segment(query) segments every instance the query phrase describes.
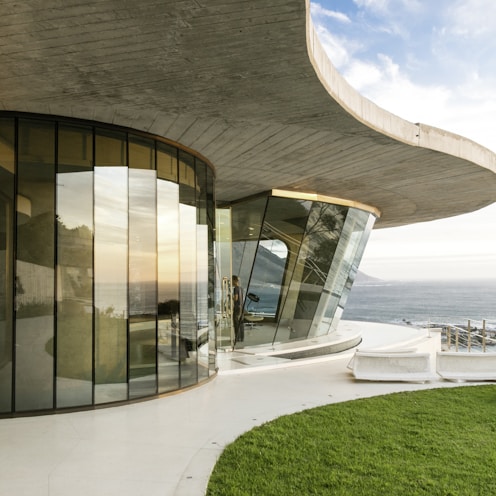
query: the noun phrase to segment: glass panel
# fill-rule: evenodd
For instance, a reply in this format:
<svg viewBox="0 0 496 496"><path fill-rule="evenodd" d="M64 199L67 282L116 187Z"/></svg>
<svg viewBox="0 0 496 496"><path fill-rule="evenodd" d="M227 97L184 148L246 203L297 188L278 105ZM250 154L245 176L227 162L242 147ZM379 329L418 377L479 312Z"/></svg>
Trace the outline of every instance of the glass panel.
<svg viewBox="0 0 496 496"><path fill-rule="evenodd" d="M325 313L325 320L328 321L332 318L328 332L332 332L337 331L337 326L342 315L349 295L357 274L359 265L369 238L372 229L376 219L374 215L361 211L358 215L359 219L354 227L350 242L350 249L345 257L350 257L347 263L343 264L342 271L347 270L346 277L341 277L344 282L339 299L334 310L334 302L331 301ZM339 296L339 290L335 293Z"/></svg>
<svg viewBox="0 0 496 496"><path fill-rule="evenodd" d="M289 248L284 242L279 239L261 239L258 247L256 260L253 270L246 302L245 311L253 315L261 315L275 318L278 312L281 296L284 275L288 259ZM260 297L262 301L262 305L260 305Z"/></svg>
<svg viewBox="0 0 496 496"><path fill-rule="evenodd" d="M247 290L245 324L245 345L268 343L273 343L277 322L281 330L279 339L289 340L289 320L292 316L281 311L283 304L287 297L289 284L294 273L295 267L312 203L308 201L273 197L268 200L266 213L260 235L260 240Z"/></svg>
<svg viewBox="0 0 496 496"><path fill-rule="evenodd" d="M91 404L93 391L92 381L93 371L93 194L92 150L93 137L91 128L60 126L58 141L57 194L57 351L57 407L68 407Z"/></svg>
<svg viewBox="0 0 496 496"><path fill-rule="evenodd" d="M178 152L176 148L163 143L157 142L157 173L159 178L168 180L174 182L178 182L178 165L177 156Z"/></svg>
<svg viewBox="0 0 496 496"><path fill-rule="evenodd" d="M208 313L209 299L208 286L208 255L209 257L208 246L207 205L206 174L206 165L197 159L196 162L196 172L198 188L197 203L197 231L196 235L197 243L197 334L198 360L198 381L208 378L209 344L209 336Z"/></svg>
<svg viewBox="0 0 496 496"><path fill-rule="evenodd" d="M197 383L197 263L196 257L197 241L197 235L196 222L197 214L195 206L180 204L179 208L180 218L180 330L180 348L181 370L180 374L182 387Z"/></svg>
<svg viewBox="0 0 496 496"><path fill-rule="evenodd" d="M197 246L196 255L197 253L197 337L198 359L198 381L208 377L209 344L208 305L208 300L209 296L208 291L208 227L205 225L198 225L196 234Z"/></svg>
<svg viewBox="0 0 496 496"><path fill-rule="evenodd" d="M209 357L209 374L215 373L217 368L216 353L215 307L215 260L214 253L215 231L215 208L214 185L214 177L213 173L209 167L206 168L207 176L207 182L206 189L207 207L208 245L208 315L209 337L209 345L208 349Z"/></svg>
<svg viewBox="0 0 496 496"><path fill-rule="evenodd" d="M156 274L157 269L156 248L157 243L156 196L156 174L155 170L129 169L129 329L129 394L131 398L156 394L157 388L156 368L157 364L156 357L157 353L156 338L157 297Z"/></svg>
<svg viewBox="0 0 496 496"><path fill-rule="evenodd" d="M234 337L232 323L232 318L231 297L232 291L231 284L232 276L231 271L232 261L231 257L232 253L231 234L231 209L226 208L216 210L216 283L215 308L217 327L217 348L229 348L233 346L234 342Z"/></svg>
<svg viewBox="0 0 496 496"><path fill-rule="evenodd" d="M95 167L94 191L95 199L95 238L94 242L95 292L95 403L102 403L127 399L127 291L128 249L128 167Z"/></svg>
<svg viewBox="0 0 496 496"><path fill-rule="evenodd" d="M319 302L314 318L314 323L311 328L311 337L325 335L329 332L331 320L337 308L338 303L351 270L351 264L363 232L368 214L358 210L350 209L347 215L343 228L335 253Z"/></svg>
<svg viewBox="0 0 496 496"><path fill-rule="evenodd" d="M13 239L14 231L13 227L14 215L14 119L0 119L0 412L10 412L12 408L12 352L13 324L12 320L13 310L13 253Z"/></svg>
<svg viewBox="0 0 496 496"><path fill-rule="evenodd" d="M129 135L129 168L135 168L151 170L155 170L155 152L154 141L150 139L141 137L134 135Z"/></svg>
<svg viewBox="0 0 496 496"><path fill-rule="evenodd" d="M232 272L236 275L246 284L249 280L255 257L259 238L261 230L263 218L268 200L264 197L250 201L232 205Z"/></svg>
<svg viewBox="0 0 496 496"><path fill-rule="evenodd" d="M157 219L158 273L158 358L159 392L174 390L179 388L179 362L181 349L179 345L179 185L159 179L157 183Z"/></svg>
<svg viewBox="0 0 496 496"><path fill-rule="evenodd" d="M95 138L96 164L100 167L106 166L115 167L127 167L126 138L126 133L112 131L105 129L97 129Z"/></svg>
<svg viewBox="0 0 496 496"><path fill-rule="evenodd" d="M54 124L35 121L21 120L19 126L18 190L17 207L16 317L16 410L21 411L53 408L54 300L54 272L55 250L54 244L55 204L55 143Z"/></svg>
<svg viewBox="0 0 496 496"><path fill-rule="evenodd" d="M348 208L318 202L314 202L311 209L285 305L284 314L287 319L287 326L279 325L275 340L282 342L292 339L303 339L315 333L311 325L316 325L314 318L319 302L342 230Z"/></svg>
<svg viewBox="0 0 496 496"><path fill-rule="evenodd" d="M180 150L179 153L179 171L180 193L180 201L182 204L194 206L196 207L199 194L196 175L195 172L194 157L185 152Z"/></svg>

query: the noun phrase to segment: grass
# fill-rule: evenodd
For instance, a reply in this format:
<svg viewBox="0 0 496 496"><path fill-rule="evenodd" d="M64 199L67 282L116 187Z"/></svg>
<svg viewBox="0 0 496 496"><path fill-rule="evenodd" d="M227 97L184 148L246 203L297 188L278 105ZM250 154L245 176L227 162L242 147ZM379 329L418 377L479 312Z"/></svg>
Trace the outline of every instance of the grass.
<svg viewBox="0 0 496 496"><path fill-rule="evenodd" d="M463 496L496 494L496 385L447 388L393 394L325 406L282 417L245 433L225 449L214 468L207 490L207 496L335 495L350 496L388 495Z"/></svg>

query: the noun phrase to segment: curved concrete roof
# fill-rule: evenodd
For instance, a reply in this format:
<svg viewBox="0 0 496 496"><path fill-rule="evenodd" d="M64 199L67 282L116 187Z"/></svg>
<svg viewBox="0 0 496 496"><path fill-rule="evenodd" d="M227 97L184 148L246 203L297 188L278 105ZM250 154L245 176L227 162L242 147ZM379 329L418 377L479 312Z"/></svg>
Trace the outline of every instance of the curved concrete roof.
<svg viewBox="0 0 496 496"><path fill-rule="evenodd" d="M309 192L355 200L377 207L383 213L377 227L388 227L456 215L486 206L496 199L496 154L466 139L425 125L409 123L377 107L350 88L325 56L309 19L309 4L303 0L233 0L229 1L103 0L31 0L15 3L1 1L0 33L0 108L76 117L117 124L154 133L179 142L203 154L217 169L217 200L230 201L274 188Z"/></svg>

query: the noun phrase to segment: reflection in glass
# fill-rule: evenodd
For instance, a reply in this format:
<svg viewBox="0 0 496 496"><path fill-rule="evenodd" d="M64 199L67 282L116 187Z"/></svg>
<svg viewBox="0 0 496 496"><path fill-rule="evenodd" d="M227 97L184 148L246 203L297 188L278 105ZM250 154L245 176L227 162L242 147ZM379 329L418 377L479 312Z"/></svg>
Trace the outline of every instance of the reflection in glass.
<svg viewBox="0 0 496 496"><path fill-rule="evenodd" d="M136 169L155 170L155 145L154 140L134 135L130 135L128 144L129 148L129 168Z"/></svg>
<svg viewBox="0 0 496 496"><path fill-rule="evenodd" d="M127 158L126 135L125 133L106 129L97 129L95 135L95 153L96 165L103 167L127 167Z"/></svg>
<svg viewBox="0 0 496 496"><path fill-rule="evenodd" d="M180 241L179 250L181 255L180 260L180 334L179 353L181 361L180 378L181 388L197 382L197 266L196 250L197 246L197 230L196 223L197 213L195 207L180 203L179 208Z"/></svg>
<svg viewBox="0 0 496 496"><path fill-rule="evenodd" d="M127 291L128 251L128 167L95 167L94 177L95 229L94 252L95 281L95 403L102 403L127 399Z"/></svg>
<svg viewBox="0 0 496 496"><path fill-rule="evenodd" d="M92 161L93 157L91 128L83 128L60 126L58 144L57 191L57 338L56 342L57 372L57 407L68 407L92 404L93 346L93 291L93 182Z"/></svg>
<svg viewBox="0 0 496 496"><path fill-rule="evenodd" d="M141 134L72 119L12 117L0 117L0 413L21 412L99 404L153 395L191 385L215 372L214 239L215 231L214 176L208 165L190 153Z"/></svg>
<svg viewBox="0 0 496 496"><path fill-rule="evenodd" d="M233 205L232 210L232 261L233 265L232 269L234 274L239 276L243 284L248 284L256 253L267 202L267 198L257 198L257 199Z"/></svg>
<svg viewBox="0 0 496 496"><path fill-rule="evenodd" d="M246 287L244 315L245 327L245 340L243 346L289 342L295 339L304 339L326 335L335 330L342 312L341 308L349 291L369 233L375 217L367 212L339 205L309 200L271 196L267 200L258 199L232 205L233 272L238 271L246 275L240 282ZM218 232L222 234L222 220L220 216ZM256 240L251 241L254 237L251 233L258 233Z"/></svg>
<svg viewBox="0 0 496 496"><path fill-rule="evenodd" d="M341 268L341 277L336 279L341 283L338 288L342 287L341 293L337 302L330 301L325 311L324 322L330 321L329 332L333 332L337 330L338 323L342 315L349 295L357 274L359 265L361 260L372 229L375 222L375 216L366 212L354 211L355 217L352 218L353 222L351 227L352 231L350 238L350 247L344 257L347 261ZM351 214L348 214L347 221L345 225L348 224L348 218ZM339 295L339 291L336 291L336 295Z"/></svg>
<svg viewBox="0 0 496 496"><path fill-rule="evenodd" d="M297 294L287 297L290 283L295 273L295 267L312 203L309 201L272 197L267 200L264 219L260 221L260 241L257 246L253 267L250 271L244 270L248 275L243 283L247 285L246 295L255 295L259 301L251 301L248 296L245 309L250 315L245 318L249 330L254 324L258 326L257 332L246 332L248 344L272 343L279 323L280 332L278 340L289 340L289 322L293 315L288 306L284 307L285 300L293 301ZM242 230L244 225L245 237L249 239L252 232L256 232L253 221L258 215L250 209L250 201L240 209L238 205L233 206L233 217L236 210L238 229L237 239L242 238ZM237 245L243 246L243 261L241 268L252 256L246 254L256 242L248 241L243 245L238 242ZM263 321L252 318L253 314ZM252 221L243 220L251 217ZM256 200L261 205L260 200Z"/></svg>
<svg viewBox="0 0 496 496"><path fill-rule="evenodd" d="M196 279L197 287L197 337L198 359L198 380L202 380L208 377L209 373L208 369L209 353L209 326L208 321L209 317L208 312L209 301L208 286L208 272L209 254L208 245L209 235L207 221L207 208L206 169L205 164L196 159L196 181L198 185L197 196L197 230L196 234L197 246L197 275Z"/></svg>
<svg viewBox="0 0 496 496"><path fill-rule="evenodd" d="M195 170L195 160L193 156L183 151L179 151L179 175L180 197L180 202L185 205L196 206L197 204L197 195L199 198L199 194Z"/></svg>
<svg viewBox="0 0 496 496"><path fill-rule="evenodd" d="M160 393L173 390L179 388L179 359L187 357L185 348L181 349L179 339L179 185L158 178L157 183L157 212L158 282L158 361L159 389ZM179 356L182 350L183 356Z"/></svg>
<svg viewBox="0 0 496 496"><path fill-rule="evenodd" d="M209 302L208 287L208 227L205 225L199 225L196 232L197 248L196 250L197 254L197 335L198 361L198 381L208 377L209 343L209 321L208 306Z"/></svg>
<svg viewBox="0 0 496 496"><path fill-rule="evenodd" d="M208 258L207 262L208 268L208 286L207 290L208 304L208 317L209 337L208 352L209 358L208 362L209 368L209 375L214 374L217 368L216 353L215 307L215 259L214 254L215 232L215 208L214 185L214 176L212 171L204 165L206 172L206 205L208 233Z"/></svg>
<svg viewBox="0 0 496 496"><path fill-rule="evenodd" d="M16 362L15 385L16 390L15 409L21 411L53 408L54 302L54 272L55 250L54 244L55 194L55 141L54 124L39 121L19 120L18 185L16 288Z"/></svg>
<svg viewBox="0 0 496 496"><path fill-rule="evenodd" d="M14 231L13 227L14 205L14 119L0 119L0 412L10 412L12 408L12 350L13 328L12 316L13 306L13 239Z"/></svg>
<svg viewBox="0 0 496 496"><path fill-rule="evenodd" d="M157 174L160 179L163 179L178 183L178 163L177 158L178 150L172 146L159 142L157 145Z"/></svg>
<svg viewBox="0 0 496 496"><path fill-rule="evenodd" d="M314 333L311 325L317 325L313 320L336 249L342 229L347 211L346 207L318 202L313 202L305 230L289 292L290 297L287 297L285 313L293 316L289 320L289 339L303 339ZM280 341L285 341L279 327L276 339Z"/></svg>
<svg viewBox="0 0 496 496"><path fill-rule="evenodd" d="M156 377L156 356L157 352L156 339L157 294L156 279L156 246L157 242L156 233L156 174L154 170L146 170L129 168L129 175L129 356L129 392L130 398L150 395L156 393L157 388Z"/></svg>
<svg viewBox="0 0 496 496"><path fill-rule="evenodd" d="M351 269L351 265L359 242L362 236L366 220L368 216L366 212L350 209L346 218L330 269L314 316L314 324L311 328L311 333L308 337L312 337L329 334L331 321L335 313Z"/></svg>
<svg viewBox="0 0 496 496"><path fill-rule="evenodd" d="M234 340L232 320L231 295L232 292L231 285L232 276L231 271L232 262L231 237L231 208L220 208L216 210L216 236L215 245L216 249L215 268L216 272L215 289L215 319L217 327L216 331L217 335L216 343L217 348L228 349L232 347Z"/></svg>

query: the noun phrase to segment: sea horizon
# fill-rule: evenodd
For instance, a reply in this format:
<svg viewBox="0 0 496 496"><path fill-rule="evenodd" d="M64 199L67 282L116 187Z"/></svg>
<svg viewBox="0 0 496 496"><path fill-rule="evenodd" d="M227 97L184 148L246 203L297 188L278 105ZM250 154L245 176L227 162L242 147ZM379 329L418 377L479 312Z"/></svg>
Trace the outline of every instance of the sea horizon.
<svg viewBox="0 0 496 496"><path fill-rule="evenodd" d="M479 279L413 280L386 280L366 277L359 277L352 289L343 313L343 319L414 325L423 326L436 323L441 324L466 325L469 319L475 326L482 325L483 319L490 328L496 328L496 278Z"/></svg>

